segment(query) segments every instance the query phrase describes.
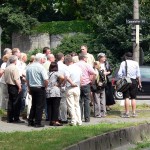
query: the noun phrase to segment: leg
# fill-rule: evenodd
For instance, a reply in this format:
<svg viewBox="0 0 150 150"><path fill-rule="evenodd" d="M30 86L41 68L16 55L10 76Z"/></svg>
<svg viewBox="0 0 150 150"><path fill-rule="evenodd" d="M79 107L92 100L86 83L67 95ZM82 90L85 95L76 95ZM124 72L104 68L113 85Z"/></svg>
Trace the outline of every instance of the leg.
<svg viewBox="0 0 150 150"><path fill-rule="evenodd" d="M100 99L100 93L98 93L94 92L94 116L97 117L101 117L101 112Z"/></svg>
<svg viewBox="0 0 150 150"><path fill-rule="evenodd" d="M59 97L54 97L52 98L51 98L53 102L52 103L52 121L58 122L59 118L58 120L59 113L59 109L60 103L61 98Z"/></svg>
<svg viewBox="0 0 150 150"><path fill-rule="evenodd" d="M129 98L126 98L125 101L125 113L128 114L129 114L129 107L130 103Z"/></svg>
<svg viewBox="0 0 150 150"><path fill-rule="evenodd" d="M65 93L66 92L62 92L62 97L60 101L59 113L59 117L61 121L67 121L67 105Z"/></svg>
<svg viewBox="0 0 150 150"><path fill-rule="evenodd" d="M136 101L137 100L133 99L131 101L132 107L132 111L134 115L136 111Z"/></svg>
<svg viewBox="0 0 150 150"><path fill-rule="evenodd" d="M105 117L106 115L106 102L105 89L103 89L100 93L100 101L101 109L102 117Z"/></svg>
<svg viewBox="0 0 150 150"><path fill-rule="evenodd" d="M80 95L80 90L77 86L74 91L74 104L76 117L76 121L78 125L81 125L82 123L81 116L81 112L79 103Z"/></svg>
<svg viewBox="0 0 150 150"><path fill-rule="evenodd" d="M50 121L51 123L52 119L52 99L51 98L47 98L46 100L47 104L47 109L48 121Z"/></svg>
<svg viewBox="0 0 150 150"><path fill-rule="evenodd" d="M67 90L66 95L67 102L68 110L71 116L71 124L76 125L76 117L74 103L74 94L73 96L74 92L73 93L74 89L75 88L71 88Z"/></svg>
<svg viewBox="0 0 150 150"><path fill-rule="evenodd" d="M85 86L83 86L81 87L82 91L82 97L84 104L84 117L86 122L89 122L90 120L90 103L89 105L90 101L90 91L91 93L90 88L90 84L89 84Z"/></svg>

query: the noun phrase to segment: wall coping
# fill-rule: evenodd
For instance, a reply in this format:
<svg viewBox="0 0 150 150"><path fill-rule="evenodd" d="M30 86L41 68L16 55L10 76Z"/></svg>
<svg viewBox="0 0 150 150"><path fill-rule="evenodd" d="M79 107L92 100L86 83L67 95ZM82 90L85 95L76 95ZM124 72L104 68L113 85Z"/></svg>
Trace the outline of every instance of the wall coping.
<svg viewBox="0 0 150 150"><path fill-rule="evenodd" d="M143 124L136 126L129 127L117 130L100 135L89 138L78 143L70 146L64 149L65 150L111 150L114 148L115 148L129 144L134 143L138 143L136 142L141 141L143 140L150 135L150 123L145 123L147 124Z"/></svg>

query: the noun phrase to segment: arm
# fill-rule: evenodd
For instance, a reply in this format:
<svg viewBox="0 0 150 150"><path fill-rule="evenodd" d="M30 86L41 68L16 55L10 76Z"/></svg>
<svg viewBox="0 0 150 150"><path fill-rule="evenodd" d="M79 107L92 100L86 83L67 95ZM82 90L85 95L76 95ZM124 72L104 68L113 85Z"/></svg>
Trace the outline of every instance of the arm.
<svg viewBox="0 0 150 150"><path fill-rule="evenodd" d="M72 87L76 87L78 86L74 83L72 81L69 77L66 77L67 81L71 84Z"/></svg>
<svg viewBox="0 0 150 150"><path fill-rule="evenodd" d="M44 85L46 89L48 86L48 80L44 80Z"/></svg>
<svg viewBox="0 0 150 150"><path fill-rule="evenodd" d="M15 82L18 87L18 93L20 93L22 89L21 86L19 78L18 80L15 80Z"/></svg>

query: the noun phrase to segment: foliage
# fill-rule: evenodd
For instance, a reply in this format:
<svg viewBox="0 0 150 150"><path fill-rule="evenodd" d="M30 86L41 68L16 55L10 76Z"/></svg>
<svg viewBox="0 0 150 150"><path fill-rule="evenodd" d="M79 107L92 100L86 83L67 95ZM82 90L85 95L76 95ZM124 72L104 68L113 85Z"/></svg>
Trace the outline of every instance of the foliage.
<svg viewBox="0 0 150 150"><path fill-rule="evenodd" d="M93 32L93 27L91 23L87 21L77 20L73 20L75 21L61 21L49 22L41 23L40 25L33 29L35 31L33 32L44 33L57 34L66 33L75 32L79 32L88 33Z"/></svg>
<svg viewBox="0 0 150 150"><path fill-rule="evenodd" d="M1 5L0 8L0 19L2 30L3 30L2 35L2 41L6 43L6 42L10 42L11 40L11 36L13 32L30 33L30 28L31 30L32 26L36 25L38 23L37 20L29 15L25 14L25 12L21 11L21 9L16 6L12 5L7 3L7 5L5 2L5 5Z"/></svg>
<svg viewBox="0 0 150 150"><path fill-rule="evenodd" d="M42 53L42 49L33 49L35 50L30 50L27 54L27 59L28 57L27 64L30 60L30 58L32 55L36 55L38 53Z"/></svg>
<svg viewBox="0 0 150 150"><path fill-rule="evenodd" d="M67 17L70 18L74 19L78 18L77 19L81 18L81 14L80 14L81 12L80 11L82 3L82 0L62 0L64 1L60 0L54 0L54 8L59 11Z"/></svg>
<svg viewBox="0 0 150 150"><path fill-rule="evenodd" d="M72 52L80 53L80 46L84 44L86 44L89 48L91 52L92 50L90 46L90 43L92 39L92 35L80 33L76 33L78 34L72 35L64 36L63 40L62 40L60 45L55 49L53 51L55 54L59 52L61 52L65 54L70 54Z"/></svg>

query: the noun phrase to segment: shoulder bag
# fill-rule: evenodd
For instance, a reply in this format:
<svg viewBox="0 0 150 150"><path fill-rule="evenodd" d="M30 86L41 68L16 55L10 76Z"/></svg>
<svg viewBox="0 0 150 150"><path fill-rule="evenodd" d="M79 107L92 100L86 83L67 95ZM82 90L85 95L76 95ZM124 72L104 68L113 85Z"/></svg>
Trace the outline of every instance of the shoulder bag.
<svg viewBox="0 0 150 150"><path fill-rule="evenodd" d="M127 91L132 83L131 79L128 77L127 76L127 61L125 61L125 66L126 76L120 79L116 82L116 91L120 92L124 92Z"/></svg>

